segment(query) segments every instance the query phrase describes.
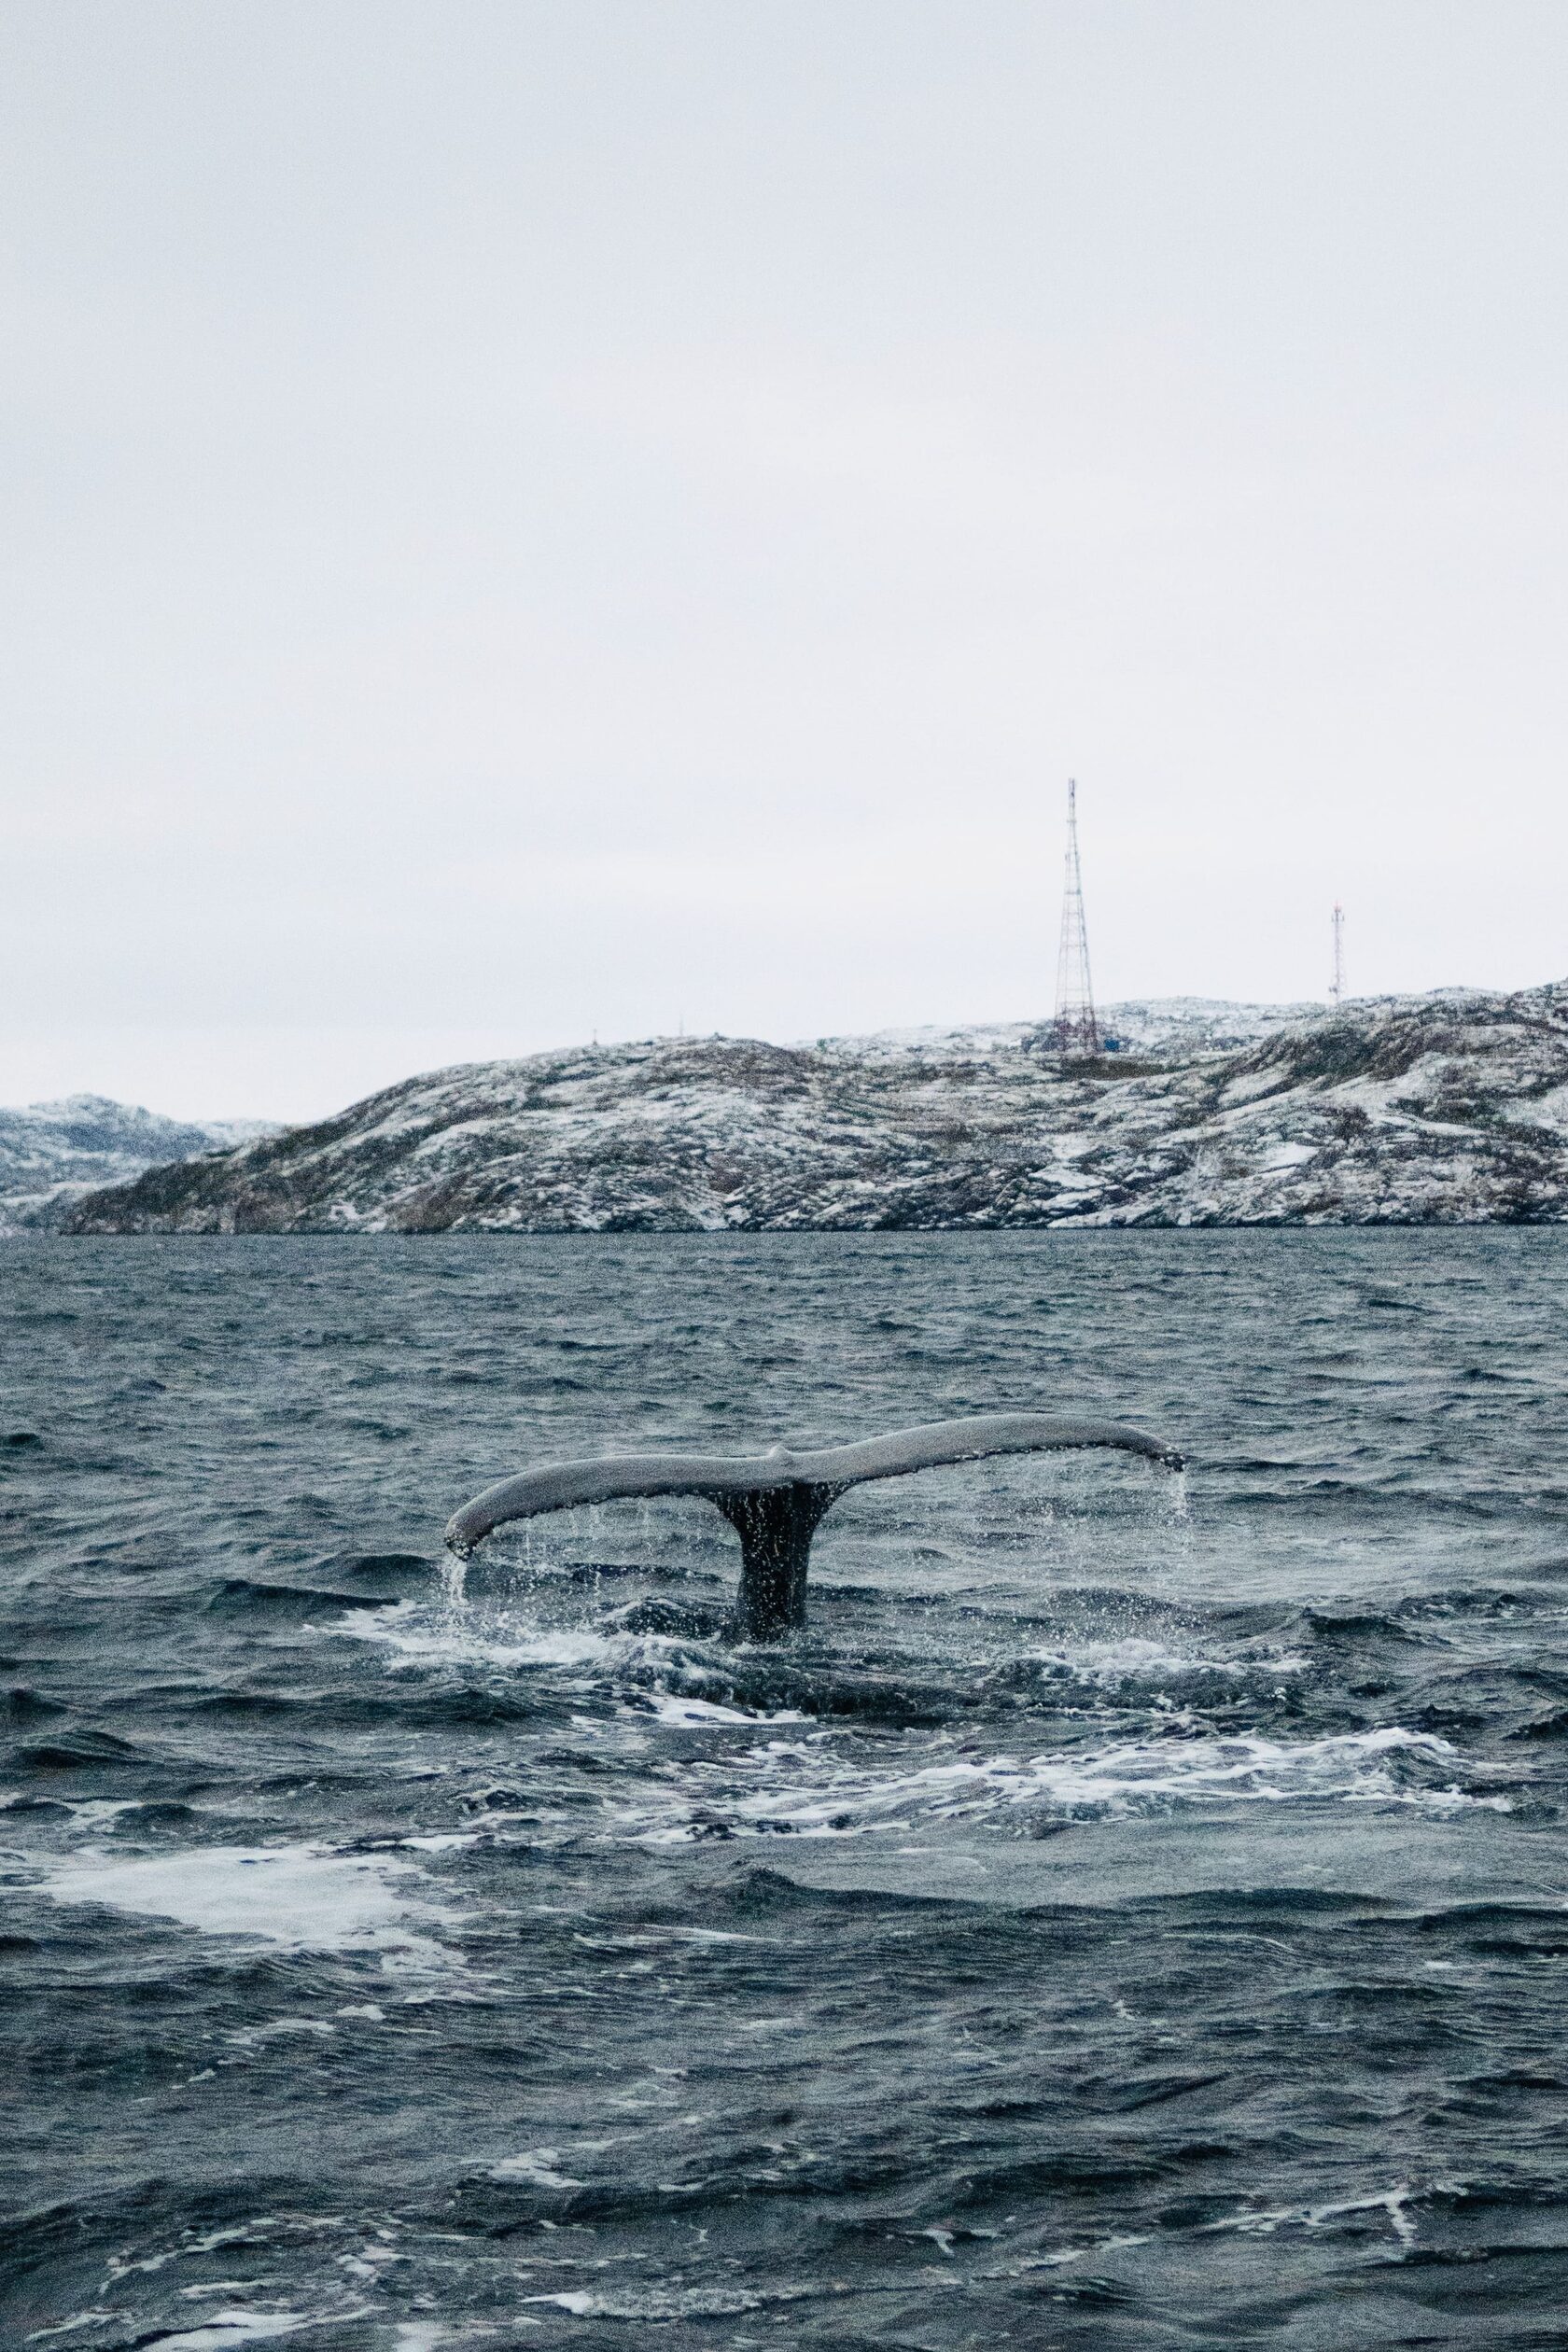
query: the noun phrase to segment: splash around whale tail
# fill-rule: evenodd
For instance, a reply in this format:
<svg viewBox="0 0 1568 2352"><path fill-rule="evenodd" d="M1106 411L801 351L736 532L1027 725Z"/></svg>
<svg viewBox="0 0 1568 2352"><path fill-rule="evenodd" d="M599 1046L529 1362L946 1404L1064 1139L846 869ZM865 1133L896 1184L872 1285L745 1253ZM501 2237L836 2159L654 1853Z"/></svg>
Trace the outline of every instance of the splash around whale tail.
<svg viewBox="0 0 1568 2352"><path fill-rule="evenodd" d="M743 1549L735 1628L748 1641L770 1641L805 1624L811 1540L825 1512L850 1486L928 1468L1011 1453L1099 1448L1135 1452L1174 1471L1184 1465L1177 1449L1128 1425L1017 1413L980 1416L924 1424L844 1446L795 1453L780 1445L759 1456L645 1455L612 1456L548 1466L495 1483L454 1515L445 1531L447 1547L466 1558L500 1524L581 1505L620 1499L689 1493L711 1501L737 1531Z"/></svg>

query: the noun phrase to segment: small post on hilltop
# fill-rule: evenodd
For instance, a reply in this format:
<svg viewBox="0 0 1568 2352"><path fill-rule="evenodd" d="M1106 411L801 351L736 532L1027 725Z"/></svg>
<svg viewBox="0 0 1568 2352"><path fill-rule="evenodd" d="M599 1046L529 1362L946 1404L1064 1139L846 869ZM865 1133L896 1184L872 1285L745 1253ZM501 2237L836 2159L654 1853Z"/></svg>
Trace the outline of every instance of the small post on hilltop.
<svg viewBox="0 0 1568 2352"><path fill-rule="evenodd" d="M1332 978L1329 993L1329 1001L1336 1007L1340 1006L1344 992L1344 959L1343 946L1344 917L1342 905L1337 901L1333 909L1332 925L1333 951Z"/></svg>

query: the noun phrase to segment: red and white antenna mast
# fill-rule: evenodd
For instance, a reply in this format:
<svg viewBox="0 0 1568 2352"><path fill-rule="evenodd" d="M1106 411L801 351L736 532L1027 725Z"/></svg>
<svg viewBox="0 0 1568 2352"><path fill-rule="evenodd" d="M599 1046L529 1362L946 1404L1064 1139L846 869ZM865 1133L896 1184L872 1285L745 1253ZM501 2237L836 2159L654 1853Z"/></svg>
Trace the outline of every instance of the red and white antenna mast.
<svg viewBox="0 0 1568 2352"><path fill-rule="evenodd" d="M1097 1057L1102 1049L1093 1001L1083 900L1076 828L1075 780L1068 780L1068 819L1065 880L1058 962L1055 1028L1057 1047L1064 1057Z"/></svg>
<svg viewBox="0 0 1568 2352"><path fill-rule="evenodd" d="M1344 917L1342 905L1337 902L1334 906L1332 918L1333 959L1332 980L1329 991L1329 1001L1337 1007L1341 1003L1344 992L1344 953L1343 948Z"/></svg>

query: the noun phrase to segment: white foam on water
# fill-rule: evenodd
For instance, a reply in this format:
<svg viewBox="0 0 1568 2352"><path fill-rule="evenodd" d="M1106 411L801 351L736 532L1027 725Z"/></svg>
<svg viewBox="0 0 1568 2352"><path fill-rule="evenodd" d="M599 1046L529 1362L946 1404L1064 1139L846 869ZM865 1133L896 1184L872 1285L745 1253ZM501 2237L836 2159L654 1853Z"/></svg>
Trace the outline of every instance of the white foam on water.
<svg viewBox="0 0 1568 2352"><path fill-rule="evenodd" d="M231 2224L199 2236L187 2235L180 2246L131 2267L151 2268L174 2259L205 2254L231 2245L265 2244L270 2233L284 2226L278 2216L260 2215L237 2224Z"/></svg>
<svg viewBox="0 0 1568 2352"><path fill-rule="evenodd" d="M797 2301L823 2289L801 2289L792 2294L771 2293L763 2296L737 2289L694 2289L674 2291L650 2290L634 2297L609 2295L584 2290L569 2290L523 2296L523 2303L553 2305L574 2317L663 2322L681 2318L735 2317L763 2308L765 2304Z"/></svg>
<svg viewBox="0 0 1568 2352"><path fill-rule="evenodd" d="M227 2347L247 2345L363 2317L367 2306L353 2312L315 2315L294 2312L263 2312L235 2308L211 2315L200 2327L144 2341L144 2352L227 2352Z"/></svg>
<svg viewBox="0 0 1568 2352"><path fill-rule="evenodd" d="M1070 2266L1088 2259L1101 2260L1111 2254L1143 2246L1151 2242L1146 2234L1118 2233L1094 2242L1026 2257L996 2266L977 2269L970 2275L985 2280L1020 2277L1029 2274Z"/></svg>
<svg viewBox="0 0 1568 2352"><path fill-rule="evenodd" d="M786 1709L772 1713L750 1712L695 1698L662 1695L641 1711L656 1720L675 1726L698 1727L706 1724L753 1727L763 1724L800 1724L812 1719L797 1711Z"/></svg>
<svg viewBox="0 0 1568 2352"><path fill-rule="evenodd" d="M879 1774L834 1764L827 1744L774 1742L695 1772L698 1785L683 1800L662 1798L620 1818L619 1832L652 1842L675 1842L712 1834L717 1823L735 1836L785 1831L813 1837L857 1836L906 1826L911 1819L961 1821L1030 1806L1082 1816L1242 1800L1276 1803L1327 1800L1418 1806L1447 1813L1472 1806L1510 1811L1506 1798L1471 1796L1457 1788L1403 1787L1389 1767L1399 1756L1458 1763L1457 1750L1435 1735L1392 1727L1292 1744L1256 1734L1128 1741L1097 1751L1030 1756L950 1757L902 1773Z"/></svg>
<svg viewBox="0 0 1568 2352"><path fill-rule="evenodd" d="M351 1611L334 1624L332 1632L386 1647L394 1667L482 1668L505 1672L584 1669L609 1678L664 1676L676 1670L682 1680L723 1679L721 1663L707 1664L692 1636L602 1631L588 1625L538 1625L502 1609L441 1611L402 1601L379 1609ZM1027 1653L1031 1663L1068 1674L1085 1686L1111 1688L1129 1680L1157 1684L1211 1673L1230 1679L1298 1674L1309 1662L1297 1655L1237 1659L1189 1655L1142 1636L1061 1642ZM638 1691L635 1709L649 1719L679 1727L758 1723L791 1724L812 1720L796 1710L751 1711L680 1692Z"/></svg>
<svg viewBox="0 0 1568 2352"><path fill-rule="evenodd" d="M456 1915L421 1900L416 1891L428 1883L413 1864L387 1855L345 1855L315 1844L258 1848L209 1847L129 1859L81 1851L37 1881L38 1891L59 1903L97 1905L147 1917L167 1919L212 1936L251 1938L294 1949L378 1953L388 1963L451 1965L457 1957L420 1930L452 1922Z"/></svg>
<svg viewBox="0 0 1568 2352"><path fill-rule="evenodd" d="M1032 1662L1071 1674L1076 1681L1100 1687L1110 1687L1129 1680L1160 1682L1204 1673L1230 1678L1295 1674L1304 1671L1309 1661L1297 1654L1232 1659L1188 1655L1144 1637L1127 1636L1113 1640L1085 1640L1046 1646L1029 1654Z"/></svg>
<svg viewBox="0 0 1568 2352"><path fill-rule="evenodd" d="M262 2024L231 2032L227 2038L237 2046L249 2047L275 2038L301 2036L330 2037L338 2030L329 2020L303 2017L290 2017L273 2020Z"/></svg>
<svg viewBox="0 0 1568 2352"><path fill-rule="evenodd" d="M511 1619L487 1617L470 1608L449 1616L435 1616L414 1603L399 1603L381 1609L349 1611L330 1627L333 1633L384 1645L394 1653L392 1664L410 1666L481 1666L509 1669L597 1665L639 1646L639 1641L626 1636L618 1641L585 1627L526 1627Z"/></svg>
<svg viewBox="0 0 1568 2352"><path fill-rule="evenodd" d="M525 2150L502 2160L491 2168L490 2177L498 2180L522 2180L533 2185L559 2191L569 2191L585 2185L581 2179L563 2173L559 2169L561 2151L551 2147Z"/></svg>
<svg viewBox="0 0 1568 2352"><path fill-rule="evenodd" d="M750 1934L689 1926L678 1926L663 1930L665 1939L721 1945L749 1944L767 1944L777 1939Z"/></svg>
<svg viewBox="0 0 1568 2352"><path fill-rule="evenodd" d="M589 1669L607 1675L636 1670L666 1670L678 1661L685 1672L693 1671L691 1637L598 1631L585 1624L541 1625L501 1612L480 1611L471 1605L460 1612L435 1615L415 1603L397 1603L381 1609L350 1611L329 1628L333 1633L383 1645L392 1653L392 1666L502 1670Z"/></svg>
<svg viewBox="0 0 1568 2352"><path fill-rule="evenodd" d="M729 2317L847 2295L853 2290L844 2279L817 2276L798 2284L771 2286L759 2291L723 2285L655 2286L613 2291L574 2289L535 2293L519 2298L521 2303L553 2305L575 2317L633 2321L662 2322ZM922 2283L945 2288L959 2284L946 2276L937 2277L934 2265L922 2274Z"/></svg>
<svg viewBox="0 0 1568 2352"><path fill-rule="evenodd" d="M75 1827L92 1830L103 1829L113 1830L122 1814L143 1811L144 1799L116 1799L65 1800L71 1813Z"/></svg>
<svg viewBox="0 0 1568 2352"><path fill-rule="evenodd" d="M1415 2245L1417 2231L1407 2209L1419 2194L1407 2181L1392 2188L1344 2200L1308 2206L1265 2208L1250 2207L1236 2215L1204 2225L1206 2233L1233 2232L1247 2235L1271 2235L1281 2228L1323 2229L1338 2219L1383 2212L1403 2251Z"/></svg>

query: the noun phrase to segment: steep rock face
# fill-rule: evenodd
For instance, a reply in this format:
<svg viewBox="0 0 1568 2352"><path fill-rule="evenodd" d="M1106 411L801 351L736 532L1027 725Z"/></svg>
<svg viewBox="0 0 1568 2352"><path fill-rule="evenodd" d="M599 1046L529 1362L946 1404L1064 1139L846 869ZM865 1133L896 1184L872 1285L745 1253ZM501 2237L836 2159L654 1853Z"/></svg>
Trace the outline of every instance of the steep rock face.
<svg viewBox="0 0 1568 2352"><path fill-rule="evenodd" d="M68 1225L75 1233L195 1232L921 1229L1001 1226L1555 1221L1568 1217L1568 985L1500 997L1463 992L1357 1003L1336 1014L1179 1003L1111 1009L1122 1052L1065 1069L1043 1030L1024 1025L833 1041L786 1049L748 1040L660 1040L444 1070L393 1086L320 1125L264 1137L225 1155L159 1169L80 1202Z"/></svg>
<svg viewBox="0 0 1568 2352"><path fill-rule="evenodd" d="M0 1110L0 1232L58 1225L82 1193L132 1178L149 1166L229 1148L268 1130L255 1121L182 1122L94 1095L79 1095L58 1101Z"/></svg>

